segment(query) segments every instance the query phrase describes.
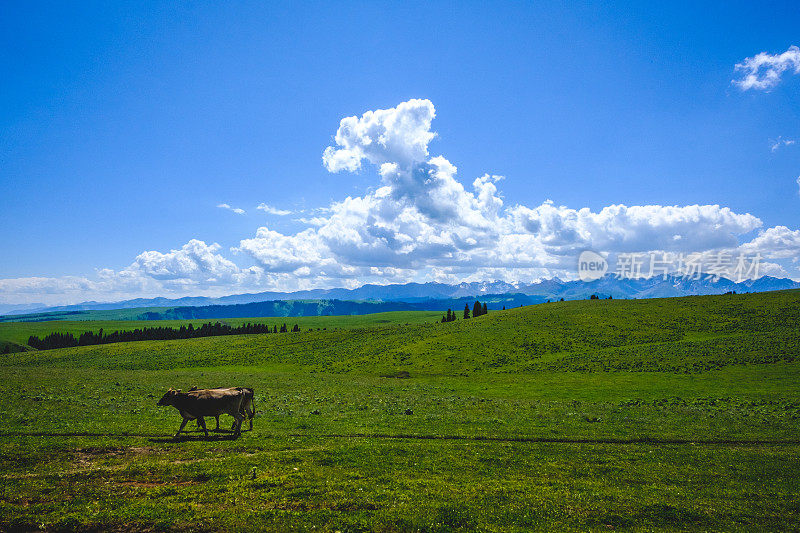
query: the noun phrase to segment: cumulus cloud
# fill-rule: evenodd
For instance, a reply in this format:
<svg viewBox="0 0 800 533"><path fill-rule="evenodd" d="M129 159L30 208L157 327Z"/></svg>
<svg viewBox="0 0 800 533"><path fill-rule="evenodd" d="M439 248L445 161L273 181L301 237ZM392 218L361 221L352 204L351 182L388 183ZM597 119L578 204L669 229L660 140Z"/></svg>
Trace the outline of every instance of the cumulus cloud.
<svg viewBox="0 0 800 533"><path fill-rule="evenodd" d="M361 168L361 162L365 159L377 166L387 163L393 163L405 166L424 160L428 154L428 143L436 136L430 129L435 113L433 104L428 100L412 99L393 108L366 112L360 117L353 116L342 119L335 136L336 147L328 147L323 154L323 163L330 172L348 171L353 172Z"/></svg>
<svg viewBox="0 0 800 533"><path fill-rule="evenodd" d="M257 230L255 238L242 240L236 251L241 251L250 255L271 272L289 272L309 264L319 263L323 259L316 234L313 230L306 230L295 235L287 236L275 231L270 230L266 227L262 227Z"/></svg>
<svg viewBox="0 0 800 533"><path fill-rule="evenodd" d="M622 252L654 250L680 251L705 250L737 246L737 236L747 233L761 226L762 222L754 215L733 213L729 208L716 205L664 206L656 205L634 206L616 205L608 206L595 213L586 208L575 210L546 203L534 209L518 206L512 210L517 227L536 235L546 244L551 253L562 254L574 254L576 250L588 248Z"/></svg>
<svg viewBox="0 0 800 533"><path fill-rule="evenodd" d="M281 216L292 214L292 211L288 210L283 210L270 206L265 203L260 203L255 209L261 210L268 214L276 215Z"/></svg>
<svg viewBox="0 0 800 533"><path fill-rule="evenodd" d="M752 57L745 58L742 62L735 65L735 70L740 73L741 78L731 81L735 85L743 91L750 90L769 90L776 86L785 72L800 74L800 48L793 45L781 54L770 54L762 52Z"/></svg>
<svg viewBox="0 0 800 533"><path fill-rule="evenodd" d="M792 259L800 257L800 230L792 230L785 226L775 226L760 232L755 238L741 246L740 250L749 254L759 254L763 257L771 259Z"/></svg>
<svg viewBox="0 0 800 533"><path fill-rule="evenodd" d="M222 203L217 205L218 208L229 210L237 214L244 215L246 211L240 208L234 208L228 204L226 203Z"/></svg>
<svg viewBox="0 0 800 533"><path fill-rule="evenodd" d="M326 207L310 210L310 217L296 219L309 227L293 233L283 233L265 225L231 249L237 258L255 266L245 268L226 256L219 245L196 239L168 252L146 251L136 256L130 265L120 270L99 269L96 279L67 277L0 280L0 303L42 301L45 294L75 302L97 296L107 300L136 296L204 294L217 295L257 290L295 290L332 287L355 287L365 283L448 282L499 280L513 283L555 277L574 279L577 256L586 248L614 255L636 252L760 254L766 260L763 273L785 273L782 264L800 257L800 231L781 226L764 229L760 218L719 205L611 205L596 210L563 206L548 200L533 206L508 203L498 188L504 177L486 173L464 184L458 178L458 168L442 155L431 154L430 144L437 136L431 129L436 110L430 101L414 99L394 107L342 119L332 145L324 150L323 164L331 173L360 171L365 164L374 166L381 180L362 196L349 196ZM291 212L260 203L258 209L274 215L287 215Z"/></svg>
<svg viewBox="0 0 800 533"><path fill-rule="evenodd" d="M457 167L441 155L431 156L429 145L436 135L430 129L436 111L431 101L414 99L392 108L373 111L343 119L335 136L335 145L324 150L323 163L330 172L359 171L365 162L374 166L380 175L381 185L367 194L333 203L321 218L303 219L313 226L291 236L262 227L253 238L242 240L236 250L248 255L269 272L294 272L304 266L303 275L333 281L355 277L365 282L380 278L391 268L402 272L409 280L461 280L483 275L505 280L524 281L550 275L570 275L578 252L587 248L616 252L660 250L693 252L738 246L739 238L763 226L761 220L750 214L740 214L719 205L662 206L656 205L636 206L612 205L595 212L587 208L573 209L547 201L538 206L506 205L496 186L503 177L489 174L476 178L469 190L457 178Z"/></svg>
<svg viewBox="0 0 800 533"><path fill-rule="evenodd" d="M192 239L180 248L164 253L156 251L146 251L139 254L125 271L138 274L158 280L173 280L180 279L211 282L216 282L222 280L232 280L242 272L238 266L218 253L221 247L215 243L209 245L200 240Z"/></svg>
<svg viewBox="0 0 800 533"><path fill-rule="evenodd" d="M72 276L54 278L38 277L0 279L0 302L15 301L19 302L40 301L50 304L73 303L89 299L116 300L142 296L184 296L188 294L199 294L213 296L228 294L233 290L246 290L260 286L266 275L260 266L242 268L220 254L221 247L217 243L207 244L202 240L192 239L181 247L167 252L145 251L136 256L130 265L120 270L98 269L95 278Z"/></svg>

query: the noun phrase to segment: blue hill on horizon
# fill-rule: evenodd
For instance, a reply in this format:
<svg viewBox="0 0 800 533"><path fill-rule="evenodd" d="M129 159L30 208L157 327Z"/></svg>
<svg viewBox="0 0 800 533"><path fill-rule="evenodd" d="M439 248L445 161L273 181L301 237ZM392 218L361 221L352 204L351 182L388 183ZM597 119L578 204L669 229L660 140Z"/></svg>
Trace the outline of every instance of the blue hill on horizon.
<svg viewBox="0 0 800 533"><path fill-rule="evenodd" d="M81 311L96 311L147 308L170 308L169 312L163 309L144 311L141 316L145 319L174 318L218 318L240 316L308 316L304 313L321 314L362 314L394 310L441 310L463 307L461 300L489 298L490 307L527 305L563 298L567 300L584 299L595 293L602 298L652 298L731 293L760 292L800 288L800 283L785 278L763 277L738 283L725 278L715 280L707 278L693 279L673 276L636 279L619 279L612 275L591 282L565 281L555 278L528 284L512 284L500 281L486 282L465 282L453 285L433 282L384 285L367 284L354 289L335 288L288 292L266 292L230 295L222 297L140 298L116 302L88 302L72 305L23 309L19 306L0 307L7 320L24 320L34 314L39 315L55 313L79 317ZM271 304L274 314L242 314L247 308L239 307L254 303ZM261 313L268 312L269 305L249 309ZM210 312L192 311L191 308L213 308L213 317Z"/></svg>

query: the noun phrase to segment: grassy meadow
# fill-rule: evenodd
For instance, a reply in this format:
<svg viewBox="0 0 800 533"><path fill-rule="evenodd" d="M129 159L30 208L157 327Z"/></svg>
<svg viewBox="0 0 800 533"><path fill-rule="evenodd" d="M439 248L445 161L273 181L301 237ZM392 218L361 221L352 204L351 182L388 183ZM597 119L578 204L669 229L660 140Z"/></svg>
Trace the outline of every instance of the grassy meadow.
<svg viewBox="0 0 800 533"><path fill-rule="evenodd" d="M475 319L438 324L439 313L391 313L350 317L310 317L285 319L301 325L300 333L214 337L169 341L145 341L9 354L0 358L0 467L0 530L421 531L798 530L800 515L800 290L770 293L647 300L602 300L551 303L490 313ZM233 441L225 430L205 440L198 431L177 442L171 439L181 420L176 410L154 405L168 387L187 389L191 386L245 385L256 388L256 428ZM62 327L115 329L110 323L0 323L0 339L12 342Z"/></svg>
<svg viewBox="0 0 800 533"><path fill-rule="evenodd" d="M58 320L29 322L23 321L0 322L0 343L6 342L18 345L25 350L28 337L34 335L42 338L50 333L70 333L77 337L88 330L96 334L101 329L107 333L118 331L127 331L148 327L161 327L178 328L192 324L196 327L209 322L214 323L219 322L235 327L248 323L257 323L281 326L284 322L290 328L295 324L299 325L303 331L313 328L347 329L368 327L389 324L413 324L440 319L442 313L425 311L399 311L364 315L291 317L267 317L212 319L166 320L149 321L143 320Z"/></svg>

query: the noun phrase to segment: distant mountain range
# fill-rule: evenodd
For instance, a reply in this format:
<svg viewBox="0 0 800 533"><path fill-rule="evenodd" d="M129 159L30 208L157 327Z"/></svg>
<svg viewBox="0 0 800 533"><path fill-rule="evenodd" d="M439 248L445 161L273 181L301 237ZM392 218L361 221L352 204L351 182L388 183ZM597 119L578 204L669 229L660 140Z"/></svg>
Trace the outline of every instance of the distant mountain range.
<svg viewBox="0 0 800 533"><path fill-rule="evenodd" d="M171 308L170 317L200 318L203 313L195 313L185 308L213 306L216 317L222 317L220 306L241 306L245 304L296 301L339 301L338 308L350 315L393 310L425 309L434 310L463 307L462 300L491 296L489 307L525 305L563 298L567 300L585 299L594 293L603 298L650 298L716 294L728 292L759 292L800 288L800 283L785 278L763 277L738 283L724 278L715 281L709 278L693 279L672 276L641 279L619 279L612 275L607 275L593 282L565 281L555 278L528 284L510 284L502 281L461 283L453 285L433 282L384 285L367 284L355 289L318 289L290 292L267 292L233 295L216 298L202 297L135 299L110 303L88 302L74 305L49 307L0 306L0 313L11 315L41 313L144 308ZM229 309L238 312L233 316L300 316L306 313L320 314L321 309L327 310L324 315L334 311L330 305L295 305L291 314L255 315L237 314L257 309ZM370 305L354 306L341 306L346 302L360 302ZM271 306L284 314L288 306ZM400 303L415 305L396 305Z"/></svg>

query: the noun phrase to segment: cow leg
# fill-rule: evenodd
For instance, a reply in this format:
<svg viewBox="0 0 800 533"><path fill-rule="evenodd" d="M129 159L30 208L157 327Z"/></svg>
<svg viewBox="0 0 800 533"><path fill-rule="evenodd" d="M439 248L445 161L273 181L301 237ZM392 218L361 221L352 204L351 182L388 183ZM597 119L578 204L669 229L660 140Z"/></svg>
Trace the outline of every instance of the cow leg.
<svg viewBox="0 0 800 533"><path fill-rule="evenodd" d="M207 429L204 417L198 417L198 421L199 421L202 428L207 438L209 437L209 433Z"/></svg>
<svg viewBox="0 0 800 533"><path fill-rule="evenodd" d="M219 426L219 415L217 415L215 416L216 422L216 426L215 431L219 431L220 427Z"/></svg>
<svg viewBox="0 0 800 533"><path fill-rule="evenodd" d="M234 430L236 426L237 422L235 418L234 421L231 427L231 430ZM241 410L240 411L240 415L244 416Z"/></svg>
<svg viewBox="0 0 800 533"><path fill-rule="evenodd" d="M241 424L244 419L246 415L247 404L247 400L243 396L242 401L239 407L238 412L242 420L237 419L234 415L234 422L231 428L234 431L238 423L239 427L238 431L241 432Z"/></svg>
<svg viewBox="0 0 800 533"><path fill-rule="evenodd" d="M249 430L252 431L253 426L252 419L254 416L254 410L251 398L243 401L240 411L240 413L243 417L243 421L245 419L249 421Z"/></svg>
<svg viewBox="0 0 800 533"><path fill-rule="evenodd" d="M185 411L181 410L179 410L180 415L184 418L188 420L195 420L196 426L200 428L200 422L196 419L198 418Z"/></svg>
<svg viewBox="0 0 800 533"><path fill-rule="evenodd" d="M236 412L234 416L235 420L234 425L235 429L234 430L234 435L237 439L240 435L241 431L241 427L243 420L244 417L238 412Z"/></svg>
<svg viewBox="0 0 800 533"><path fill-rule="evenodd" d="M255 412L251 401L247 401L246 404L244 401L240 409L240 413L244 419L248 419L249 423L249 430L252 431L253 427L252 418L253 420ZM234 424L231 429L234 429L236 423L234 420Z"/></svg>
<svg viewBox="0 0 800 533"><path fill-rule="evenodd" d="M248 404L248 405L246 410L248 418L249 424L249 430L252 431L253 429L253 420L255 413L254 407L252 403Z"/></svg>
<svg viewBox="0 0 800 533"><path fill-rule="evenodd" d="M182 422L179 429L174 438L177 440L179 437L181 432L185 427L187 423L189 420L189 418L183 418Z"/></svg>

